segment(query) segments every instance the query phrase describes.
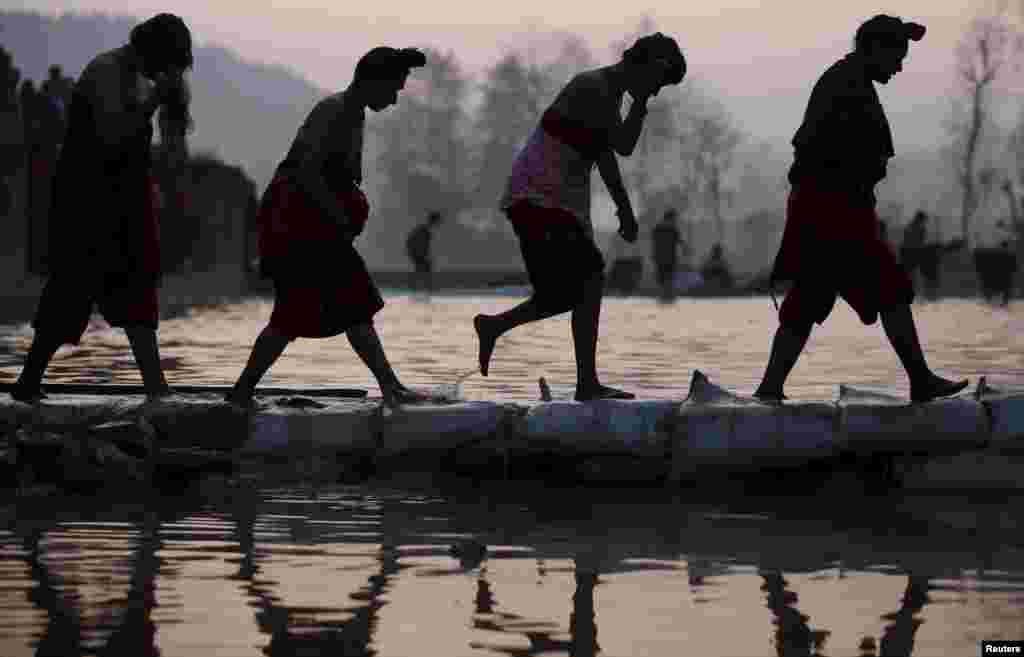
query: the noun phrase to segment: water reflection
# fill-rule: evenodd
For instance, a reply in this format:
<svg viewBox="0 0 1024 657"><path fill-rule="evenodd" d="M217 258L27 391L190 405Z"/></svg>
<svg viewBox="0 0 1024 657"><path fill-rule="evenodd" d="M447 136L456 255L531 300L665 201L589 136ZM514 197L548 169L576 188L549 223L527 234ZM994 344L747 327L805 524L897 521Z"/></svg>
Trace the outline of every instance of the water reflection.
<svg viewBox="0 0 1024 657"><path fill-rule="evenodd" d="M960 653L975 646L977 637L1012 638L1024 625L1024 553L982 534L951 531L924 518L918 526L895 510L863 509L841 521L771 501L741 500L727 508L636 498L625 492L612 494L515 490L498 495L471 490L442 497L410 491L347 488L321 491L243 491L217 495L215 500L155 498L119 506L61 501L8 514L9 536L0 532L0 609L33 634L32 643L0 638L0 654L49 656L194 654L291 656L331 654L360 656L419 655L597 656L607 654L741 654L798 657L850 654L872 657ZM999 513L1019 513L1013 500L998 504ZM976 506L975 515L993 514L992 507Z"/></svg>

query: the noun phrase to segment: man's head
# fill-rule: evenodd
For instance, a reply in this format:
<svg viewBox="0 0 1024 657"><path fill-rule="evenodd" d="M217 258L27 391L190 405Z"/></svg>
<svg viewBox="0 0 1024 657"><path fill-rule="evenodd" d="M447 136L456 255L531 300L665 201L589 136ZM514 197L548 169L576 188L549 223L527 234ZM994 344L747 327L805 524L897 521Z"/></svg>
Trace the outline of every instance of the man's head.
<svg viewBox="0 0 1024 657"><path fill-rule="evenodd" d="M353 83L364 91L368 108L379 111L396 103L398 94L403 87L412 68L426 66L426 57L422 52L413 48L398 49L387 47L376 47L362 56L356 66Z"/></svg>
<svg viewBox="0 0 1024 657"><path fill-rule="evenodd" d="M917 224L923 223L927 221L927 214L922 210L918 210L915 214L912 220L912 223Z"/></svg>
<svg viewBox="0 0 1024 657"><path fill-rule="evenodd" d="M677 210L673 208L670 208L665 211L663 218L664 221L670 223L676 223L678 218L678 214Z"/></svg>
<svg viewBox="0 0 1024 657"><path fill-rule="evenodd" d="M687 68L686 61L675 39L659 32L639 38L623 55L623 61L626 65L628 78L627 89L632 97L656 96L663 86L679 84L684 78Z"/></svg>
<svg viewBox="0 0 1024 657"><path fill-rule="evenodd" d="M136 26L131 32L130 44L143 62L143 74L151 79L161 74L179 75L193 66L192 43L190 30L179 16L167 13L161 13Z"/></svg>
<svg viewBox="0 0 1024 657"><path fill-rule="evenodd" d="M442 222L443 218L442 214L437 211L433 211L428 214L428 224L433 227L438 225Z"/></svg>
<svg viewBox="0 0 1024 657"><path fill-rule="evenodd" d="M902 71L902 63L908 53L910 41L921 41L926 30L923 25L912 22L905 22L899 18L887 15L876 15L860 25L855 35L855 51L867 62L869 78L884 85L897 73Z"/></svg>
<svg viewBox="0 0 1024 657"><path fill-rule="evenodd" d="M58 65L51 65L48 69L50 79L60 79L63 77L62 72L62 67Z"/></svg>

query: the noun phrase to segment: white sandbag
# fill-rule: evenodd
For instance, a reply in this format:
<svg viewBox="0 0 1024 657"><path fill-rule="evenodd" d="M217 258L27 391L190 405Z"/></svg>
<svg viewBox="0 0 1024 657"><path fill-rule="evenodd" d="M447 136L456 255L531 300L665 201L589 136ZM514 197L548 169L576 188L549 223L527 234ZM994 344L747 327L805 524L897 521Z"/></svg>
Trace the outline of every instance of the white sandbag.
<svg viewBox="0 0 1024 657"><path fill-rule="evenodd" d="M956 397L915 404L910 403L905 399L884 393L858 389L842 385L839 391L840 426L843 448L853 451L870 451L932 453L958 450L987 444L989 434L989 423L984 407L975 399L968 397Z"/></svg>
<svg viewBox="0 0 1024 657"><path fill-rule="evenodd" d="M713 464L745 469L755 469L771 465L792 465L832 454L836 443L836 407L832 404L821 402L788 402L782 405L765 403L755 399L741 397L712 383L700 371L695 371L691 383L689 397L679 406L673 422L673 470L678 475L693 471L701 465Z"/></svg>
<svg viewBox="0 0 1024 657"><path fill-rule="evenodd" d="M1003 441L1024 440L1024 392L998 389L993 389L986 384L985 377L981 377L975 396L988 412L990 423L990 438L993 443L998 443Z"/></svg>
<svg viewBox="0 0 1024 657"><path fill-rule="evenodd" d="M321 408L298 408L282 407L273 402L265 403L250 419L250 437L242 449L248 452L309 450L350 451L372 448L375 442L372 421L377 405L367 401L357 400L320 400Z"/></svg>
<svg viewBox="0 0 1024 657"><path fill-rule="evenodd" d="M664 448L669 437L667 423L679 403L671 400L599 400L589 402L559 401L539 403L529 409L521 425L521 432L526 442L534 447L548 446L559 450L585 452L629 452Z"/></svg>
<svg viewBox="0 0 1024 657"><path fill-rule="evenodd" d="M374 418L376 432L380 437L379 448L385 452L401 452L409 450L445 450L491 438L496 435L506 414L512 412L506 405L483 401L468 401L448 404L421 404L404 406L384 411Z"/></svg>

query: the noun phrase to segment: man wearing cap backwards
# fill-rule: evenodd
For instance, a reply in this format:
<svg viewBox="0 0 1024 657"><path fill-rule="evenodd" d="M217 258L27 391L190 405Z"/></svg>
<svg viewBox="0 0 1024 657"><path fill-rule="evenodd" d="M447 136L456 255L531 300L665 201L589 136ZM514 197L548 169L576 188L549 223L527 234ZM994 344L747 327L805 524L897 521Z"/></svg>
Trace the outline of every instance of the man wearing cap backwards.
<svg viewBox="0 0 1024 657"><path fill-rule="evenodd" d="M352 347L374 375L387 405L423 400L424 396L403 386L388 361L373 323L373 317L385 304L353 242L362 231L369 214L369 203L361 190L363 137L366 107L379 112L394 104L412 68L424 66L427 59L419 50L376 47L359 59L350 87L319 101L305 120L262 199L257 221L261 273L274 281L275 299L269 322L257 338L247 364L226 400L235 405L250 406L257 383L284 351L289 342L299 337L320 338L346 333Z"/></svg>
<svg viewBox="0 0 1024 657"><path fill-rule="evenodd" d="M601 385L595 367L599 317L604 284L604 260L594 241L590 212L590 176L595 163L616 206L620 224L619 233L628 243L637 240L638 226L620 174L616 155L629 156L635 149L647 110L647 101L666 85L680 83L685 75L686 62L675 40L660 33L640 38L617 64L577 74L558 95L516 158L501 205L516 233L534 294L527 301L498 315L478 315L473 319L479 342L479 368L486 377L496 340L507 330L572 310L571 322L577 368L576 401L613 398L632 398L633 394ZM628 92L633 101L625 121L620 114L623 94Z"/></svg>
<svg viewBox="0 0 1024 657"><path fill-rule="evenodd" d="M46 368L61 344L79 344L95 303L109 324L124 328L141 373L146 394L156 398L169 392L159 359L156 331L159 319L158 286L161 270L155 183L151 174L152 116L160 109L163 128L181 141L191 122L188 90L182 73L193 65L190 32L180 16L161 13L134 27L125 46L98 55L86 66L74 87L67 117L67 127L55 172L49 217L48 279L40 298L33 324L35 333L26 363L11 394L17 401L34 402L46 396L39 389Z"/></svg>
<svg viewBox="0 0 1024 657"><path fill-rule="evenodd" d="M786 225L770 281L793 281L779 312L780 325L773 342L769 363L755 396L767 401L783 401L783 384L804 347L814 323L823 324L839 295L851 305L865 324L873 324L880 315L887 336L909 377L912 402L923 402L960 392L969 382L947 380L932 373L922 352L911 310L914 293L911 279L881 236L874 187L886 174L887 160L894 155L892 134L873 82L885 84L900 70L911 40L918 41L926 34L923 25L880 14L861 24L855 35L855 50L831 66L815 84L802 123L793 140L796 158L788 174L792 188L788 200Z"/></svg>

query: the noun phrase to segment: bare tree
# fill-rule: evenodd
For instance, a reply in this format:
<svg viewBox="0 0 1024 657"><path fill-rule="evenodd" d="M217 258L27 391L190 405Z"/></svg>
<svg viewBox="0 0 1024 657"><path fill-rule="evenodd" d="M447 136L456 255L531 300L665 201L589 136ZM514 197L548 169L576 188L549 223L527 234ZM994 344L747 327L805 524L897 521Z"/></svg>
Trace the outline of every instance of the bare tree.
<svg viewBox="0 0 1024 657"><path fill-rule="evenodd" d="M984 131L989 119L989 106L994 85L1001 75L1014 66L1024 43L1003 12L979 17L971 22L957 48L957 76L965 95L962 114L954 120L952 127L954 137L959 181L962 189L961 228L964 239L969 239L969 222L978 202L975 183L977 161Z"/></svg>
<svg viewBox="0 0 1024 657"><path fill-rule="evenodd" d="M686 150L691 160L695 186L703 192L714 223L717 242L725 238L723 205L728 201L729 193L724 184L724 178L731 168L736 148L742 139L742 135L733 125L728 115L720 107L691 117L690 126L686 136L691 142Z"/></svg>

